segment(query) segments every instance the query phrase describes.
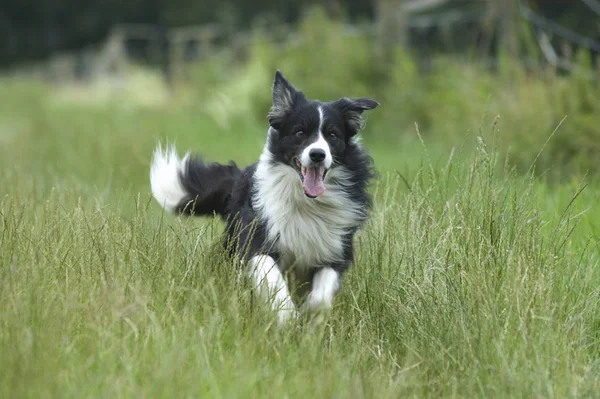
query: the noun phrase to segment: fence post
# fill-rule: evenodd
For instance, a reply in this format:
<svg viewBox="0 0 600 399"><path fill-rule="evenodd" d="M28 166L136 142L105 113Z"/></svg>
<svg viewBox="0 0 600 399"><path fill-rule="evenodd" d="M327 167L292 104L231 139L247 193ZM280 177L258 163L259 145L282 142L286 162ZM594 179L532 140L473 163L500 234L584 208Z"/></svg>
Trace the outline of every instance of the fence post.
<svg viewBox="0 0 600 399"><path fill-rule="evenodd" d="M396 46L404 46L406 43L406 30L405 15L403 7L404 0L376 0L376 14L378 30L386 60L391 61L393 55L393 51Z"/></svg>
<svg viewBox="0 0 600 399"><path fill-rule="evenodd" d="M520 20L518 8L518 0L502 0L501 3L499 12L501 17L501 40L500 44L502 51L512 59L518 58L519 36L518 32L519 30L519 22Z"/></svg>
<svg viewBox="0 0 600 399"><path fill-rule="evenodd" d="M125 39L125 35L121 27L117 26L111 29L111 30L102 55L101 60L102 67L96 72L100 74L112 74L121 77L124 71L126 62Z"/></svg>

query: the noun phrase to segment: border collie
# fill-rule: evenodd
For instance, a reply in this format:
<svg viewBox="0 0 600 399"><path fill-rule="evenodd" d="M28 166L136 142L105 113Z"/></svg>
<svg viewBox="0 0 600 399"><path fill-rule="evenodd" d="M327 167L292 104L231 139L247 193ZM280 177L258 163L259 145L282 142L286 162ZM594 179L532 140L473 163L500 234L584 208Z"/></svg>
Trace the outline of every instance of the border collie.
<svg viewBox="0 0 600 399"><path fill-rule="evenodd" d="M266 144L258 162L242 170L232 162L228 165L208 164L188 153L181 160L173 147L163 150L159 144L153 155L150 176L152 195L164 209L171 213L195 215L220 215L226 223L225 246L245 264L255 290L269 299L281 322L297 314L296 302L301 312L331 309L333 298L340 289L342 276L353 261L353 239L356 232L366 220L371 207L371 199L367 191L369 182L375 175L371 159L359 143L357 133L363 126L362 112L378 107L379 102L364 98L353 99L345 98L332 102L309 100L277 70L272 89L272 106L268 116L269 126Z"/></svg>

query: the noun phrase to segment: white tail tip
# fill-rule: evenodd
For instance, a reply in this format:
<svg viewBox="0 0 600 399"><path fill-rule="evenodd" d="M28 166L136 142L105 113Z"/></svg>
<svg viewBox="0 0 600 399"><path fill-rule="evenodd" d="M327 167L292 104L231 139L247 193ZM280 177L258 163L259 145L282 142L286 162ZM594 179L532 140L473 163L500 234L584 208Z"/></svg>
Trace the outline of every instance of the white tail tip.
<svg viewBox="0 0 600 399"><path fill-rule="evenodd" d="M168 147L163 151L161 144L158 144L153 155L150 171L150 180L152 193L157 202L167 211L171 213L175 213L176 207L188 196L181 183L180 176L184 176L189 157L189 153L185 155L183 159L179 159L175 147Z"/></svg>

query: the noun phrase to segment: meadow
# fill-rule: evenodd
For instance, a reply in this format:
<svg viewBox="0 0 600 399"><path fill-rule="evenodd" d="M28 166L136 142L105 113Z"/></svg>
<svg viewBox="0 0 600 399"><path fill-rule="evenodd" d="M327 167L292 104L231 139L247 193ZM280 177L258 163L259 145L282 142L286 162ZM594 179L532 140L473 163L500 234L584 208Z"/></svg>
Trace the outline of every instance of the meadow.
<svg viewBox="0 0 600 399"><path fill-rule="evenodd" d="M573 129L570 117L551 126L531 120L526 127L538 126L542 143L518 160L525 168L515 169L502 132L504 115L479 114L479 127L469 130L480 108L464 113L464 132L450 111L440 112L438 125L414 125L424 114L401 113L410 122L399 132L393 106L385 103L371 114L362 137L382 175L372 189L376 206L369 224L358 234L356 261L328 318L319 322L279 327L272 312L258 305L219 244L223 225L219 220L179 218L164 214L151 197L148 177L151 152L158 140L175 142L181 154L189 148L214 161L235 160L241 167L257 160L267 133L265 117L250 117L260 110L237 110L242 119L225 120L206 110L206 102L166 100L147 91L153 80L113 97L96 98L101 89L64 89L10 79L1 81L0 111L0 396L5 398L96 397L325 397L330 398L455 397L597 397L600 391L600 300L598 188L595 177L577 173L555 181L535 163L565 130ZM237 75L239 85L229 93L252 92ZM447 132L435 132L445 121L451 121ZM269 84L262 88L262 100L269 98ZM364 95L350 86L345 95Z"/></svg>

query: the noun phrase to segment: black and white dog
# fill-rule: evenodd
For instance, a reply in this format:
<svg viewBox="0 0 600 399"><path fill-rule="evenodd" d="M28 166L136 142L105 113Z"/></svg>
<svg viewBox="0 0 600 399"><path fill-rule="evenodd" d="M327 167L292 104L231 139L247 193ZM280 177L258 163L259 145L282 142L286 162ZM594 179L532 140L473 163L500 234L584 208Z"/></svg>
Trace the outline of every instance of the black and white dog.
<svg viewBox="0 0 600 399"><path fill-rule="evenodd" d="M378 107L378 102L366 98L354 99L343 98L331 103L309 100L277 71L272 90L273 104L268 116L269 126L266 144L258 162L241 171L233 162L228 165L208 164L188 154L181 160L173 148L162 149L160 144L154 152L150 175L153 196L168 212L198 215L220 215L226 222L225 245L246 264L255 289L268 297L282 322L297 314L294 299L303 311L331 308L333 298L340 288L342 275L353 262L353 238L358 228L366 221L371 205L367 184L375 174L371 159L359 143L357 133L363 126L362 112Z"/></svg>

